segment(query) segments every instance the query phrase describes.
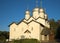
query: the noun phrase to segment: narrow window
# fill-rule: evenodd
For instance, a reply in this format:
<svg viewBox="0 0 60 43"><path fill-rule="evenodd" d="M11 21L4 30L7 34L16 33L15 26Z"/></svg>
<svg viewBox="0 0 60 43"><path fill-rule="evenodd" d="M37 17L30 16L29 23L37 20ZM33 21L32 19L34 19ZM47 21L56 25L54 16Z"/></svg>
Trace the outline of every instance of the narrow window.
<svg viewBox="0 0 60 43"><path fill-rule="evenodd" d="M31 30L33 31L33 26Z"/></svg>

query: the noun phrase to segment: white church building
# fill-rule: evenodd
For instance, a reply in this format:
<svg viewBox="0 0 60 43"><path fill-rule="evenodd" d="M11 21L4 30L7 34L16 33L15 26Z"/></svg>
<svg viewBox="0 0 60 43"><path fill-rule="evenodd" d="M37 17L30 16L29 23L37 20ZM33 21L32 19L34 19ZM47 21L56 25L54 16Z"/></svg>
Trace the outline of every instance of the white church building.
<svg viewBox="0 0 60 43"><path fill-rule="evenodd" d="M48 40L49 40L49 35L50 25L48 19L48 17L44 9L42 8L37 7L33 9L32 16L30 16L30 11L28 10L26 10L25 14L25 18L21 21L18 23L12 22L9 26L10 30L9 39L10 40L16 39L14 40L23 39L36 39L40 41L43 40L41 41Z"/></svg>

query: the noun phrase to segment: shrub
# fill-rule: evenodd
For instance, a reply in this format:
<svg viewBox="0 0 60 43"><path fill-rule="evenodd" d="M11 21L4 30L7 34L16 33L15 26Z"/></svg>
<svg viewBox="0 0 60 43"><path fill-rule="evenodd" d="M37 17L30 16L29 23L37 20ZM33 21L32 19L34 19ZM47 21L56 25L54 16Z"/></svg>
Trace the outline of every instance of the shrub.
<svg viewBox="0 0 60 43"><path fill-rule="evenodd" d="M35 39L22 39L18 40L14 40L14 43L39 43L39 41Z"/></svg>

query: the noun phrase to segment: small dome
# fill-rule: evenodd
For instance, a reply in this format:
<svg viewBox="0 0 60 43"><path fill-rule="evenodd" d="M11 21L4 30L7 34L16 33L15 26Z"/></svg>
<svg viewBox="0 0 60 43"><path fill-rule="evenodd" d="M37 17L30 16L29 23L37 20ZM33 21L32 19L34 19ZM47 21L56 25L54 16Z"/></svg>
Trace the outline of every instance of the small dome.
<svg viewBox="0 0 60 43"><path fill-rule="evenodd" d="M40 12L44 12L44 9L40 8Z"/></svg>
<svg viewBox="0 0 60 43"><path fill-rule="evenodd" d="M29 12L27 9L26 14L30 14L30 10Z"/></svg>
<svg viewBox="0 0 60 43"><path fill-rule="evenodd" d="M34 8L33 11L39 11L39 8Z"/></svg>
<svg viewBox="0 0 60 43"><path fill-rule="evenodd" d="M45 15L45 19L48 19L48 17L46 13Z"/></svg>
<svg viewBox="0 0 60 43"><path fill-rule="evenodd" d="M25 13L25 18L27 21L30 17L30 11L28 9Z"/></svg>

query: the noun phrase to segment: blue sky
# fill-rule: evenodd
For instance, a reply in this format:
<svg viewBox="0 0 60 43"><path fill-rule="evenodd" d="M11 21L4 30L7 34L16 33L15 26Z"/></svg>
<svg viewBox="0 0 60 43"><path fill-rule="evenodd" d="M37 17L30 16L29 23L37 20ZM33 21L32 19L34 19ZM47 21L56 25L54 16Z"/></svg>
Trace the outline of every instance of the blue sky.
<svg viewBox="0 0 60 43"><path fill-rule="evenodd" d="M31 12L32 13L32 11L36 6L36 0L0 0L0 30L3 31L9 31L9 29L8 25L13 22L16 21L14 22L19 22L20 21L24 18L26 9L27 9L27 5L29 5L29 9ZM49 18L49 19L54 18L56 20L60 19L60 0L42 0L42 7L46 9L46 12ZM40 0L38 0L38 7L40 7ZM32 14L31 14L31 15L32 15Z"/></svg>

